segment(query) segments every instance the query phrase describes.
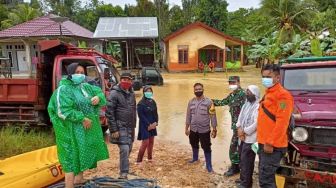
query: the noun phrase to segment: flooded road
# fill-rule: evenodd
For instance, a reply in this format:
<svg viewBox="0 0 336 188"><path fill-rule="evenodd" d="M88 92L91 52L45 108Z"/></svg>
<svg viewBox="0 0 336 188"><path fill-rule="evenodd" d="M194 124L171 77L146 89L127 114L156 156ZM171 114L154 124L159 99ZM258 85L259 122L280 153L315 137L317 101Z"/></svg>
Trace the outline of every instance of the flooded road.
<svg viewBox="0 0 336 188"><path fill-rule="evenodd" d="M193 87L194 83L199 82L204 85L204 95L212 99L222 99L230 93L228 86L228 76L233 75L239 75L241 79L241 86L245 89L249 85L253 84L258 85L263 94L264 89L261 85L260 69L256 69L254 66L244 67L244 72L236 73L209 73L205 76L201 73L167 73L163 74L164 80L164 86L157 86L153 87L154 93L154 98L157 102L159 114L158 138L178 142L189 146L188 137L184 135L185 125L185 120L187 105L189 100L194 97ZM229 112L229 106L223 107L216 107L218 126L217 128L218 132L216 139L212 139L213 163L214 169L222 171L230 164L228 151L232 134L231 127L231 118ZM142 93L136 91L137 101L142 97ZM200 156L203 156L203 152L200 152ZM159 147L157 144L155 147Z"/></svg>

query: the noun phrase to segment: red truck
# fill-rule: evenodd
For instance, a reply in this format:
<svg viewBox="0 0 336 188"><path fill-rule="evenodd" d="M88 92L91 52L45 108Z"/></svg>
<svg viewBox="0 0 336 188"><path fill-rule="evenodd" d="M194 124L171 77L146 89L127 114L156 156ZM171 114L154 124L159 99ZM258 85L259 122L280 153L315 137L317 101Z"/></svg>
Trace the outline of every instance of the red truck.
<svg viewBox="0 0 336 188"><path fill-rule="evenodd" d="M281 74L283 86L290 91L294 98L295 107L293 114L295 118L295 127L291 132L288 151L288 155L284 159L278 173L286 178L286 187L290 187L290 185L304 185L307 187L336 187L336 57L328 56L330 57L315 57L287 59L281 67Z"/></svg>
<svg viewBox="0 0 336 188"><path fill-rule="evenodd" d="M61 79L67 75L66 71L66 67L73 62L78 62L84 65L86 70L87 82L94 85L101 87L107 96L109 91L106 87L118 83L120 78L119 73L112 64L116 62L112 57L98 52L92 49L85 49L77 48L71 45L62 42L58 40L47 40L38 42L41 54L40 59L36 67L36 75L33 77L21 78L13 76L13 78L0 78L0 124L6 124L10 123L15 124L38 125L50 125L49 117L46 109L52 93L57 87ZM102 126L106 129L106 126L104 114L104 110L103 108L101 115Z"/></svg>

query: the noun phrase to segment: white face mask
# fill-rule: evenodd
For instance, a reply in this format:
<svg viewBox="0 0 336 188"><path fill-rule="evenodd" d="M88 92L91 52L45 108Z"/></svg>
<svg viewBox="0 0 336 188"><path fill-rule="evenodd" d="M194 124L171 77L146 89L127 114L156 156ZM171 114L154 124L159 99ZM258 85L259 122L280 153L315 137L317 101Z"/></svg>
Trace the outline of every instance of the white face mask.
<svg viewBox="0 0 336 188"><path fill-rule="evenodd" d="M238 88L238 85L229 85L229 89L234 91L235 90Z"/></svg>

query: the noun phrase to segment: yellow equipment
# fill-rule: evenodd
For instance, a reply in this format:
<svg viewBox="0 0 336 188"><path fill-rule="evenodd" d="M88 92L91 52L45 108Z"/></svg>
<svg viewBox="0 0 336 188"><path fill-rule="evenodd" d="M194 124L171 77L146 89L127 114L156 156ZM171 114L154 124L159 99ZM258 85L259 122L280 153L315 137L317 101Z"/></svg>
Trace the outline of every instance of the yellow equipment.
<svg viewBox="0 0 336 188"><path fill-rule="evenodd" d="M45 187L61 180L64 178L64 174L62 170L61 166L58 160L56 146L52 146L50 147L44 148L26 153L11 157L0 161L0 188L36 188Z"/></svg>

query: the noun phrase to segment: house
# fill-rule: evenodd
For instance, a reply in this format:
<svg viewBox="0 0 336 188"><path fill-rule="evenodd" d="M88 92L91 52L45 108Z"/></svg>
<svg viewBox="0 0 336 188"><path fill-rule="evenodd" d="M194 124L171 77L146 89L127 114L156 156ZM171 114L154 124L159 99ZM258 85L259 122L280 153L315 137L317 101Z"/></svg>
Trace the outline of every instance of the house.
<svg viewBox="0 0 336 188"><path fill-rule="evenodd" d="M244 60L244 46L249 44L247 42L233 37L219 31L201 22L196 22L186 26L164 38L165 48L165 63L169 71L175 72L180 71L194 71L198 70L200 64L209 64L212 62L216 71L221 71L236 67L241 67Z"/></svg>
<svg viewBox="0 0 336 188"><path fill-rule="evenodd" d="M39 52L37 41L42 40L57 39L77 45L80 42L87 42L89 48L95 46L101 49L103 43L99 40L93 39L93 33L90 31L71 21L64 17L60 17L52 14L43 16L12 27L2 31L0 31L0 51L4 57L8 57L11 61L12 71L15 74L25 75L30 76L33 71L34 73L34 66L38 62Z"/></svg>
<svg viewBox="0 0 336 188"><path fill-rule="evenodd" d="M103 17L100 18L94 34L94 38L99 39L105 39L111 42L116 42L120 44L120 48L122 67L123 69L127 69L140 68L144 66L153 66L157 62L156 55L156 45L158 45L155 40L158 38L158 26L156 17Z"/></svg>

